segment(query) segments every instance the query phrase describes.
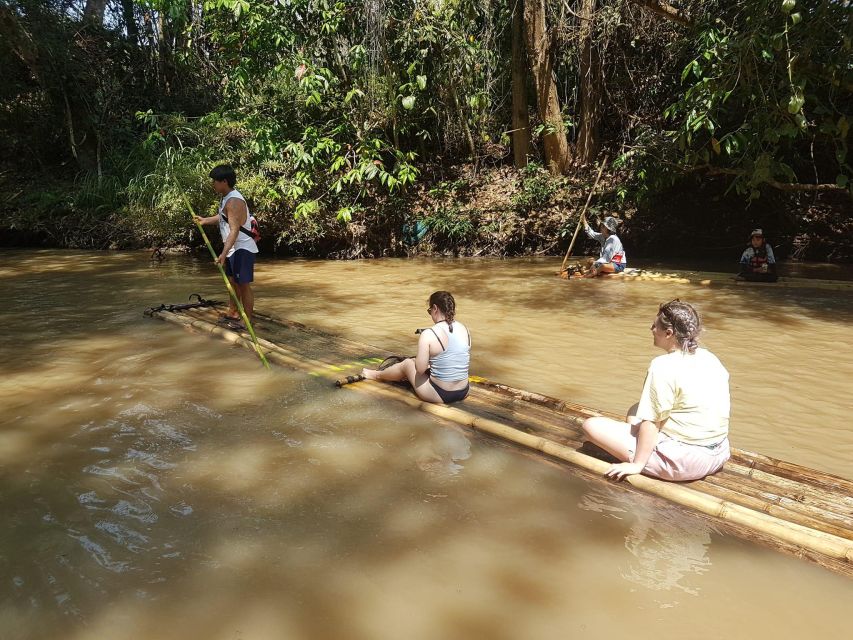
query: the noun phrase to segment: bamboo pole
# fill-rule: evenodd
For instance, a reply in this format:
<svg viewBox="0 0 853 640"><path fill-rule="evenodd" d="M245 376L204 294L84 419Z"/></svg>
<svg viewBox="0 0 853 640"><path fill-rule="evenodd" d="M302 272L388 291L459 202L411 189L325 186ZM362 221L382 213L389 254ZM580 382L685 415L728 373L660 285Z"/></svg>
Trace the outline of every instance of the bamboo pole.
<svg viewBox="0 0 853 640"><path fill-rule="evenodd" d="M853 505L853 492L846 490L852 483L843 478L758 454L732 449L732 458L716 477L731 477L732 482L742 481L764 483L794 500L828 504L827 517L837 520L840 515L831 512L833 508L845 515L849 510L843 507ZM513 410L512 418L523 424L531 423L531 413L540 412L539 429L545 419L555 425L547 430L550 436L568 442L582 442L580 427L585 418L600 415L620 419L618 414L596 411L584 406L494 382L481 377L471 376L472 389L471 402L479 395L486 394L493 404L498 401L520 407L520 411ZM354 353L363 353L369 348L381 355L388 355L386 351L366 346L351 340L342 339ZM305 325L259 314L263 318L302 331ZM328 362L315 361L318 368L324 372L331 369L336 374L341 371L341 367ZM307 328L306 333L337 342L336 337L317 329ZM213 311L205 309L193 309L193 315L213 318Z"/></svg>
<svg viewBox="0 0 853 640"><path fill-rule="evenodd" d="M230 296L234 300L239 313L252 339L257 354L266 368L270 370L270 366L258 344L257 338L251 323L240 300L230 282L222 266L218 261L218 257L202 227L195 219L196 215L194 210L185 192L181 189L181 195L192 218L195 225L198 229L222 277Z"/></svg>
<svg viewBox="0 0 853 640"><path fill-rule="evenodd" d="M780 540L842 560L853 563L853 541L812 529L796 523L783 521L778 518L714 496L704 495L686 485L664 482L640 475L632 475L625 479L633 486L643 491L691 508L724 521L729 521L762 531ZM611 464L588 456L569 447L555 443L545 438L525 433L491 419L476 417L450 406L427 403L413 397L407 390L404 394L387 389L376 389L379 383L369 385L371 393L402 400L408 405L435 416L455 422L544 453L548 455L595 473L603 474Z"/></svg>
<svg viewBox="0 0 853 640"><path fill-rule="evenodd" d="M732 482L738 482L738 475L764 482L784 492L795 500L812 500L815 494L822 497L820 502L837 507L841 503L853 505L853 482L830 474L758 454L732 448L732 458L717 478L732 476ZM470 376L473 392L466 404L474 400L478 393L485 393L491 398L491 402L505 402L523 408L512 415L521 423L528 421L532 408L538 406L554 415L555 424L562 420L562 427L555 427L548 432L564 441L576 441L581 438L579 428L586 417L602 415L619 419L617 414L592 410L585 406L502 384L477 376ZM391 353L374 346L339 337L317 328L269 314L258 313L257 317L333 341L337 347L342 342L352 354L363 354L367 351L383 356ZM199 309L196 313L205 313Z"/></svg>
<svg viewBox="0 0 853 640"><path fill-rule="evenodd" d="M735 502L772 514L779 513L783 519L797 522L844 537L853 537L853 522L846 518L840 517L818 505L801 503L786 496L769 491L757 489L748 483L738 483L717 473L696 482L695 486L704 493L719 495L718 491L728 492L736 497L731 499ZM755 506L756 502L761 503L760 507ZM798 519L806 518L808 523Z"/></svg>
<svg viewBox="0 0 853 640"><path fill-rule="evenodd" d="M704 493L707 483L746 495L744 503L754 504L750 498L761 499L768 505L775 504L792 512L800 512L813 519L822 519L834 532L840 527L853 532L853 496L826 491L820 486L804 484L745 467L735 462L729 461L721 472L694 482L695 486L701 486ZM579 428L584 417L565 416L552 408L555 400L534 394L525 394L529 400L521 400L518 396L489 390L488 394L492 398L476 398L473 393L466 402L485 409L491 404L496 404L508 412L515 424L538 431L550 439L558 439L561 443L573 446L580 446L584 440ZM531 395L545 402L539 405L531 401ZM713 492L713 486L707 492ZM490 383L495 387L501 386Z"/></svg>
<svg viewBox="0 0 853 640"><path fill-rule="evenodd" d="M726 466L743 475L766 480L770 477L798 484L800 492L815 487L822 489L831 488L853 505L853 481L832 474L749 451L733 448L731 460ZM593 410L585 406L517 388L480 377L472 376L470 381L478 387L493 390L497 393L506 394L530 403L540 405L567 417L582 422L586 417L603 416L615 419L623 419L621 415L611 412Z"/></svg>
<svg viewBox="0 0 853 640"><path fill-rule="evenodd" d="M853 540L814 529L716 496L703 494L688 484L665 482L640 475L632 475L625 479L628 484L644 492L652 494L726 522L758 532L787 545L841 561L838 570L853 574ZM352 388L363 389L376 395L401 401L424 412L543 453L551 457L600 475L608 469L610 464L540 436L526 433L494 419L471 415L459 408L422 402L410 392L381 382L367 381ZM233 343L252 349L252 343L244 337L203 320L193 320L175 313L161 312L155 315L161 318L221 336ZM326 364L321 361L290 354L281 345L272 345L270 356L274 361L299 369Z"/></svg>
<svg viewBox="0 0 853 640"><path fill-rule="evenodd" d="M557 275L560 275L566 271L566 264L570 255L582 225L585 219L585 215L595 190L599 182L609 157L606 154L601 163L597 177L589 193L586 201L583 207L579 221L569 246L562 263L561 268Z"/></svg>

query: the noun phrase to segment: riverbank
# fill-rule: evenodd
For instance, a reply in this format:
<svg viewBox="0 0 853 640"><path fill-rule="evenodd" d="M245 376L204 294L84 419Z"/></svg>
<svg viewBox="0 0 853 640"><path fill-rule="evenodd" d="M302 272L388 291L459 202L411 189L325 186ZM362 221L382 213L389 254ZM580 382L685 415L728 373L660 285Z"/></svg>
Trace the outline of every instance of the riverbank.
<svg viewBox="0 0 853 640"><path fill-rule="evenodd" d="M269 185L256 177L239 186L252 204L263 230L262 251L268 255L347 259L388 256L486 256L491 257L561 255L568 246L596 176L596 167L580 168L570 176L554 178L536 164L519 171L504 165L484 167L467 164L425 166L419 181L404 192L393 195L370 193L352 209L350 222L339 221L333 211L321 208L308 216L296 217L286 202L269 199ZM685 180L668 191L637 201L628 197L631 175L623 170L605 171L591 201L589 217L613 215L625 221L620 234L630 258L661 259L683 258L732 260L745 245L750 228L763 227L779 259L853 263L853 202L847 193L791 194L768 188L758 200L746 204L741 197L726 193L728 184L723 179ZM9 195L2 203L0 246L99 249L165 248L192 251L202 246L178 200L158 210L133 197L123 184L42 177L26 180L6 172L0 175L0 190ZM199 211L212 211L216 205L211 191L190 194ZM579 252L596 248L581 236Z"/></svg>

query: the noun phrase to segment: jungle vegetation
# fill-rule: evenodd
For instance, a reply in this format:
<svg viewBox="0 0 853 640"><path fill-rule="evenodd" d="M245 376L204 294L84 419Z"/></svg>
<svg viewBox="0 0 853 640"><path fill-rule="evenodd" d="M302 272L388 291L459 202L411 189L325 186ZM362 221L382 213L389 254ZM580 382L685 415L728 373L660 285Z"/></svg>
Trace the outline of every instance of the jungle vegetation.
<svg viewBox="0 0 853 640"><path fill-rule="evenodd" d="M419 243L436 251L466 245L472 253L508 254L552 249L572 223L600 162L608 162L599 206L633 212L675 190L711 188L715 197L757 212L768 201L802 222L816 211L832 211L833 229L849 229L853 172L849 151L853 101L853 11L848 0L181 0L0 0L0 55L5 73L0 88L0 179L4 230L59 246L116 247L192 244L192 232L178 194L184 190L203 211L214 205L206 173L216 163L229 162L239 170L240 186L257 212L269 247L281 253L347 257L405 251ZM512 184L501 203L481 204L470 192L500 183Z"/></svg>

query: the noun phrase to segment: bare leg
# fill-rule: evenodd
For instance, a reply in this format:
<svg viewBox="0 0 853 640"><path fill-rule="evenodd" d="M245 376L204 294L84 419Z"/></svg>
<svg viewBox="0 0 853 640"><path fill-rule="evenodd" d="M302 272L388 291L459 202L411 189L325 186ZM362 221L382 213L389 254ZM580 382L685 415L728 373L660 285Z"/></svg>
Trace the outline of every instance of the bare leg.
<svg viewBox="0 0 853 640"><path fill-rule="evenodd" d="M248 318L251 322L253 312L254 300L253 292L251 287L251 283L238 285L236 290Z"/></svg>
<svg viewBox="0 0 853 640"><path fill-rule="evenodd" d="M610 453L623 462L630 462L629 446L633 450L636 445L637 430L631 424L600 416L585 419L582 428L586 439Z"/></svg>
<svg viewBox="0 0 853 640"><path fill-rule="evenodd" d="M412 386L417 396L424 401L443 405L441 398L429 382L429 377L424 373L417 373L414 358L409 358L383 370L363 369L361 374L367 379L390 382L407 380Z"/></svg>
<svg viewBox="0 0 853 640"><path fill-rule="evenodd" d="M227 314L228 317L235 318L239 318L239 315L236 303L233 298L234 297L229 296L229 304ZM239 299L240 295L239 286L236 281L232 276L229 276L228 279Z"/></svg>
<svg viewBox="0 0 853 640"><path fill-rule="evenodd" d="M614 267L612 263L599 264L593 263L588 271L584 277L593 278L603 274L611 274L616 272Z"/></svg>

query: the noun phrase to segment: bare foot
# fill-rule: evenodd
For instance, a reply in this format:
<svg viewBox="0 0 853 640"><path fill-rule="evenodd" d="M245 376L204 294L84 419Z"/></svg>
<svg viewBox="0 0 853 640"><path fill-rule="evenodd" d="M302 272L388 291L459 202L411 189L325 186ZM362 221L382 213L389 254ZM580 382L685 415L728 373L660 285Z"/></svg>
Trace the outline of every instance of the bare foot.
<svg viewBox="0 0 853 640"><path fill-rule="evenodd" d="M379 372L373 369L363 368L362 371L362 375L365 379L378 380L379 378L378 376Z"/></svg>

